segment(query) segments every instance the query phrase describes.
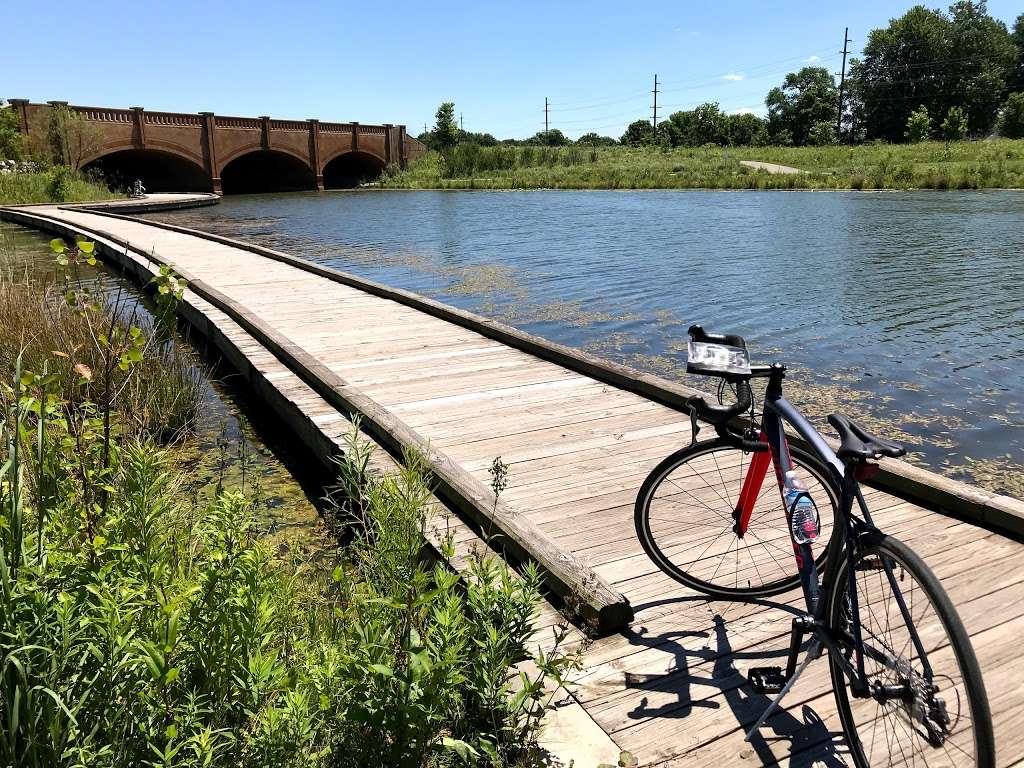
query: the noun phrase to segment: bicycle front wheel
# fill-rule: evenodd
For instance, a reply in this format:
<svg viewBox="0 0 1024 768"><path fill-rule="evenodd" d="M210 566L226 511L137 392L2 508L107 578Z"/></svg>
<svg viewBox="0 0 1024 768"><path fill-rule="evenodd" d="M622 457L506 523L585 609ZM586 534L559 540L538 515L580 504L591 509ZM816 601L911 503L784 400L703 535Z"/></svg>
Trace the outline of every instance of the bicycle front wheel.
<svg viewBox="0 0 1024 768"><path fill-rule="evenodd" d="M753 456L723 439L696 443L669 456L652 471L642 486L635 505L636 533L646 553L663 572L680 582L710 596L725 599L765 597L781 593L800 585L787 518L777 480L771 466L759 491L746 534L742 538L734 532L734 512ZM808 453L796 447L789 448L793 465L818 507L821 525L820 543L824 544L830 538L839 497L825 468ZM820 567L828 547L823 546L818 561Z"/></svg>
<svg viewBox="0 0 1024 768"><path fill-rule="evenodd" d="M915 553L899 541L883 535L879 543L862 548L852 556L857 608L863 645L867 696L855 698L839 660L830 653L830 665L839 714L857 768L915 765L956 768L989 767L995 765L994 740L988 703L979 667L967 633L950 600L933 573ZM849 568L845 563L831 588L829 610L831 625L841 639L845 657L855 666L852 638L852 612L849 588Z"/></svg>

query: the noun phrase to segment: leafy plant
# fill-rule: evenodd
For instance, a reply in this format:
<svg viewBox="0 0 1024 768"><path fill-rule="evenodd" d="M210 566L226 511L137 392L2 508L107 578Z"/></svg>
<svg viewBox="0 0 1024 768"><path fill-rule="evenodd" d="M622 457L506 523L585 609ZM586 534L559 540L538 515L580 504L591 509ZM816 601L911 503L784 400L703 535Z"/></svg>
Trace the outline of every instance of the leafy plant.
<svg viewBox="0 0 1024 768"><path fill-rule="evenodd" d="M931 134L932 126L926 105L921 105L918 109L912 112L907 120L905 138L912 143L918 143L927 140Z"/></svg>

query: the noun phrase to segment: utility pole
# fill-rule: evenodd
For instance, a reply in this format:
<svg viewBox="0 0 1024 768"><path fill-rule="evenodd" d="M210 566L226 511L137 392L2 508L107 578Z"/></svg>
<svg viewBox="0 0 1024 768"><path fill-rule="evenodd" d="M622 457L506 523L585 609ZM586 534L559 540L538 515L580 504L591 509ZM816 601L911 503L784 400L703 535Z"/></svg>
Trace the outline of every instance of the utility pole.
<svg viewBox="0 0 1024 768"><path fill-rule="evenodd" d="M544 130L545 139L547 140L549 132L549 104L548 99L549 98L545 97L545 104L544 108L545 120L545 132Z"/></svg>
<svg viewBox="0 0 1024 768"><path fill-rule="evenodd" d="M463 115L461 111L460 110L459 119L459 123L460 131L463 130Z"/></svg>
<svg viewBox="0 0 1024 768"><path fill-rule="evenodd" d="M658 77L656 73L654 76L653 103L653 111L652 115L653 125L653 135L656 143L657 137L657 96L659 92L658 89Z"/></svg>
<svg viewBox="0 0 1024 768"><path fill-rule="evenodd" d="M848 26L844 31L844 46L842 52L842 59L841 78L838 93L838 112L836 137L837 141L841 141L841 134L843 115L845 76L845 71L849 40L848 33Z"/></svg>

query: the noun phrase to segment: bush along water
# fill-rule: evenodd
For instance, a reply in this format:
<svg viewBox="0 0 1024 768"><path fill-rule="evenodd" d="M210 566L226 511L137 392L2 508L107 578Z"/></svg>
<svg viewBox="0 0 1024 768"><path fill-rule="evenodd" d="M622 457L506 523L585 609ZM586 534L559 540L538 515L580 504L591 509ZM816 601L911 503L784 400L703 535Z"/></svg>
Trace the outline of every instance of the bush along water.
<svg viewBox="0 0 1024 768"><path fill-rule="evenodd" d="M0 765L33 766L334 766L533 765L539 758L536 735L553 693L578 662L564 647L569 631L559 627L541 650L533 645L541 576L530 567L520 576L482 553L472 558L468 580L424 559L425 516L432 496L420 460L411 455L398 473L379 477L368 472L369 454L354 431L341 472L344 495L332 519L351 526L351 542L330 559L279 559L260 535L252 503L238 492L222 489L207 501L185 492L189 479L176 473L169 455L154 442L153 426L125 429L118 400L155 350L141 327L126 323L124 332L105 331L96 370L77 368L81 389L67 386L64 357L16 357L0 390L0 734ZM185 286L171 272L156 279L169 303ZM76 310L97 315L103 310L73 299ZM86 386L110 378L104 389Z"/></svg>

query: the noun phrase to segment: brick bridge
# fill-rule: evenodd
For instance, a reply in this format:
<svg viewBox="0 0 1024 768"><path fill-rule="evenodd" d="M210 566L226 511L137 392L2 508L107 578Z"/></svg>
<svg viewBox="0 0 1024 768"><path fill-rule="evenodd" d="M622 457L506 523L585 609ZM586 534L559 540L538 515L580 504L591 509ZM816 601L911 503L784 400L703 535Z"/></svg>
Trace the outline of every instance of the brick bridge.
<svg viewBox="0 0 1024 768"><path fill-rule="evenodd" d="M273 119L269 117L231 117L202 112L197 114L148 111L140 107L123 109L71 106L62 101L38 105L22 99L9 100L19 115L22 130L26 135L47 130L51 107L63 106L85 118L84 138L79 141L80 156L74 162L82 170L98 169L111 183L127 185L140 178L149 191L212 191L216 193L307 190L346 187L377 177L388 163L402 166L425 151L424 145L406 134L405 125L375 125Z"/></svg>

